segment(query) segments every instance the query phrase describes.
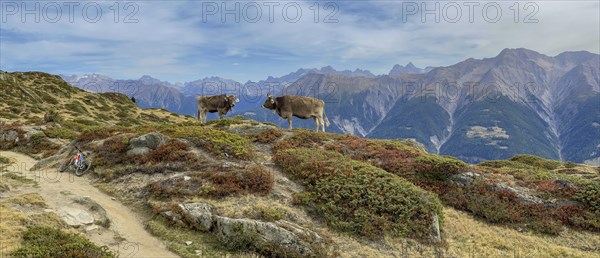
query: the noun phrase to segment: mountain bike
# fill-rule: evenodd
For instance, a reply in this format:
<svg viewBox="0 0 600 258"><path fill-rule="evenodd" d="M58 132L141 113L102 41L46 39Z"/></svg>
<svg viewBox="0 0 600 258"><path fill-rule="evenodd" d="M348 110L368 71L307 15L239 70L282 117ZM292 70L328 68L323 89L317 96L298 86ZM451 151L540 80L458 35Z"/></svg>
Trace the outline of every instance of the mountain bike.
<svg viewBox="0 0 600 258"><path fill-rule="evenodd" d="M91 168L92 162L88 157L92 154L89 152L84 152L80 150L77 146L74 146L77 151L75 155L70 156L65 162L59 169L60 172L63 172L69 168L73 168L75 171L75 175L81 176L87 172Z"/></svg>

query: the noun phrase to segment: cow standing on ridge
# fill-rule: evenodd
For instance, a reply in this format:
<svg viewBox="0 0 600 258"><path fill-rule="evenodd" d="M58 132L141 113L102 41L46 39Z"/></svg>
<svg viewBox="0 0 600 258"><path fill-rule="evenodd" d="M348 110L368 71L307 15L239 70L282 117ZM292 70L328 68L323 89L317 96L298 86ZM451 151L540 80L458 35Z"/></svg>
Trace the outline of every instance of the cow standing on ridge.
<svg viewBox="0 0 600 258"><path fill-rule="evenodd" d="M330 123L324 111L324 101L315 98L299 96L287 96L289 95L274 98L270 95L267 95L267 99L262 107L272 110L274 114L276 112L280 117L288 120L289 129L292 129L292 115L302 119L314 118L316 128L317 132L321 127L323 132L325 131L325 126L329 126Z"/></svg>
<svg viewBox="0 0 600 258"><path fill-rule="evenodd" d="M219 118L220 119L232 109L239 100L239 99L232 95L228 96L224 94L220 95L214 96L198 96L198 119L202 123L206 123L206 118L207 112L213 113L218 112Z"/></svg>

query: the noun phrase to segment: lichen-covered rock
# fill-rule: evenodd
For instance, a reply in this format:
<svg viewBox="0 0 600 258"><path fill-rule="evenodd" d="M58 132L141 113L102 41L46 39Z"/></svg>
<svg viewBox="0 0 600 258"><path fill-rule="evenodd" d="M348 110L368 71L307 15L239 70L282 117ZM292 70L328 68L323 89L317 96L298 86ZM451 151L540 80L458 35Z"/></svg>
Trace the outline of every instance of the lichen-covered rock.
<svg viewBox="0 0 600 258"><path fill-rule="evenodd" d="M215 216L215 232L217 236L225 241L251 241L251 244L260 249L263 246L276 246L280 249L286 249L301 255L309 255L313 253L308 242L298 235L288 230L273 223L249 219L237 219L219 216Z"/></svg>
<svg viewBox="0 0 600 258"><path fill-rule="evenodd" d="M18 132L17 132L13 130L10 130L0 133L0 141L11 142L17 142L18 140L18 136L19 136Z"/></svg>
<svg viewBox="0 0 600 258"><path fill-rule="evenodd" d="M185 204L179 204L179 207L189 222L193 224L195 228L205 231L210 231L213 225L213 221L212 206L202 203L189 203Z"/></svg>
<svg viewBox="0 0 600 258"><path fill-rule="evenodd" d="M495 185L494 184L494 189L499 190L503 190L508 191L514 193L517 199L523 202L526 202L538 204L543 204L544 200L538 197L531 194L532 190L528 188L519 186L510 186L505 183L501 182Z"/></svg>
<svg viewBox="0 0 600 258"><path fill-rule="evenodd" d="M129 156L133 156L138 155L143 156L149 153L150 151L151 150L147 147L138 147L131 149L127 151L126 155Z"/></svg>
<svg viewBox="0 0 600 258"><path fill-rule="evenodd" d="M214 233L220 239L224 242L235 245L235 243L246 246L251 246L259 251L266 253L296 254L300 256L314 256L316 252L314 249L315 244L321 242L321 238L317 233L296 224L286 221L281 220L274 223L245 218L239 219L220 216L213 213L214 208L210 205L202 203L185 203L178 205L184 219L193 227L200 230ZM174 213L164 213L162 214L173 219L179 216Z"/></svg>
<svg viewBox="0 0 600 258"><path fill-rule="evenodd" d="M439 221L439 218L436 214L433 218L431 227L430 236L432 241L436 243L440 243L441 241L441 237Z"/></svg>
<svg viewBox="0 0 600 258"><path fill-rule="evenodd" d="M168 141L167 137L160 133L153 132L148 134L133 138L129 141L129 149L132 149L139 148L143 147L151 149L155 149L164 144Z"/></svg>
<svg viewBox="0 0 600 258"><path fill-rule="evenodd" d="M447 179L448 183L452 184L456 184L460 186L464 186L468 185L476 178L482 175L479 175L481 174L470 171L466 172L455 175L452 176Z"/></svg>
<svg viewBox="0 0 600 258"><path fill-rule="evenodd" d="M71 207L61 207L58 211L58 213L69 226L78 227L82 225L88 225L93 223L94 219L93 215L86 211L82 209Z"/></svg>

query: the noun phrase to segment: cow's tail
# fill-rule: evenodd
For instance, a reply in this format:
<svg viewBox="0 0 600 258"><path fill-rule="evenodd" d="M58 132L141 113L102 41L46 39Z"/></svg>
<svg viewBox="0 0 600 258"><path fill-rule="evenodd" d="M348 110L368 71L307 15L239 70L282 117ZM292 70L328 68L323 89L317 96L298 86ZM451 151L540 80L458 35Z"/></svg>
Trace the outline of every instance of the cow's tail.
<svg viewBox="0 0 600 258"><path fill-rule="evenodd" d="M327 128L330 124L330 123L325 112L323 112L323 117L325 122L325 126L327 126Z"/></svg>

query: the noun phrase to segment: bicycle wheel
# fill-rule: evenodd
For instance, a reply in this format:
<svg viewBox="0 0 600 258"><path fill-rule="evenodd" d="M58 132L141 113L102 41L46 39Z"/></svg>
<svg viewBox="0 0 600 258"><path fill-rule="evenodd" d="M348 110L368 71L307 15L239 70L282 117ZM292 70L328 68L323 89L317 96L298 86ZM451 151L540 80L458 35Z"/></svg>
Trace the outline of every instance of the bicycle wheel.
<svg viewBox="0 0 600 258"><path fill-rule="evenodd" d="M84 160L82 165L81 166L77 168L75 172L76 176L81 176L87 172L91 167L91 161L87 160Z"/></svg>
<svg viewBox="0 0 600 258"><path fill-rule="evenodd" d="M70 165L71 167L71 163L72 163L69 159L68 161L62 164L59 169L59 172L64 172Z"/></svg>

